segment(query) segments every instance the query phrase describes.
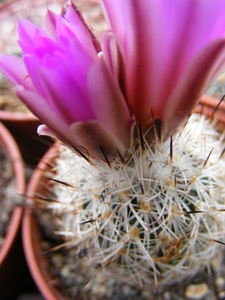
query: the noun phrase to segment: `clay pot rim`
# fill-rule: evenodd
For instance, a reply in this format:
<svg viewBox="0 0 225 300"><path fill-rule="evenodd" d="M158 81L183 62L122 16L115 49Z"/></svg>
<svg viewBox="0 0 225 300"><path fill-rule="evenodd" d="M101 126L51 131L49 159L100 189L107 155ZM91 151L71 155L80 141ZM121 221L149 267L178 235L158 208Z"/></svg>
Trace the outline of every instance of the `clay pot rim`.
<svg viewBox="0 0 225 300"><path fill-rule="evenodd" d="M4 110L0 110L0 120L4 121L8 121L9 120L13 122L17 122L18 121L22 122L33 121L38 121L38 118L35 116L30 112L17 112Z"/></svg>
<svg viewBox="0 0 225 300"><path fill-rule="evenodd" d="M15 182L16 188L19 194L24 195L25 191L25 174L23 165L22 158L20 151L13 137L6 127L0 122L0 141L2 145L9 155L12 161L15 178ZM22 207L16 206L13 211L8 229L6 234L5 239L0 249L0 266L4 260L5 260L10 249L11 248L19 229L21 221L23 211Z"/></svg>
<svg viewBox="0 0 225 300"><path fill-rule="evenodd" d="M198 105L203 105L208 106L214 108L215 108L218 103L219 100L220 102L220 99L206 95L203 95L201 98L201 99ZM225 101L221 102L219 108L221 109L219 110L224 110L225 112L225 102L223 102Z"/></svg>
<svg viewBox="0 0 225 300"><path fill-rule="evenodd" d="M22 227L22 239L24 251L27 263L33 278L41 293L46 299L51 300L63 299L63 297L60 293L54 286L54 281L49 274L45 269L47 264L45 257L42 256L40 252L37 260L37 251L34 246L35 246L34 241L35 237L40 240L39 233L36 237L36 229L37 225L35 217L29 204L34 195L40 181L40 180L45 172L49 167L49 163L56 157L58 153L57 149L58 149L60 145L57 141L56 143L52 145L42 158L34 171L27 187L26 196L28 203L23 216Z"/></svg>

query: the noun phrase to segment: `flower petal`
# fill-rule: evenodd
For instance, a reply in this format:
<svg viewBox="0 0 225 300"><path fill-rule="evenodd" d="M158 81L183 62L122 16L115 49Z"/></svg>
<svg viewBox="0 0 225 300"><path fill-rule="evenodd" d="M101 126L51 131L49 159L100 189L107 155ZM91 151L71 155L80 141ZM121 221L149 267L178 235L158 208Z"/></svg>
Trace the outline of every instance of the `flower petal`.
<svg viewBox="0 0 225 300"><path fill-rule="evenodd" d="M165 117L166 113L167 101L172 107L171 96L182 78L185 77L190 64L192 64L206 46L225 36L225 3L223 0L207 1L192 1L188 0L178 1L172 1L162 0L154 1L138 0L140 1L126 0L122 1L118 0L102 0L103 5L109 24L116 35L123 49L126 68L126 76L125 93L128 102L130 102L134 113L138 121L146 124L148 119ZM193 109L192 105L198 101L194 98L192 102L188 101L187 109L185 109L186 102L181 101L180 106L189 114Z"/></svg>
<svg viewBox="0 0 225 300"><path fill-rule="evenodd" d="M71 77L69 72L66 72L66 70L62 70L60 73L53 70L41 70L40 76L43 80L43 85L45 88L46 94L48 99L52 99L50 105L53 109L62 118L68 123L72 123L75 121L85 121L89 119L95 119L94 115L90 105L90 100L86 91L86 82L83 82L83 88L79 86L79 81L76 81L75 78Z"/></svg>
<svg viewBox="0 0 225 300"><path fill-rule="evenodd" d="M57 14L56 14L52 11L48 9L43 20L42 26L43 30L47 33L52 40L56 41L57 39L56 31L58 19L59 19Z"/></svg>
<svg viewBox="0 0 225 300"><path fill-rule="evenodd" d="M125 99L126 97L126 77L125 79L126 73L126 69L124 53L118 40L115 34L111 31L106 31L108 32L102 32L101 36L102 50L103 55L105 62L113 75L114 75L118 82L121 90L123 92Z"/></svg>
<svg viewBox="0 0 225 300"><path fill-rule="evenodd" d="M39 125L37 129L37 133L40 135L47 136L54 138L57 138L56 134L48 127L46 125L42 124L43 125Z"/></svg>
<svg viewBox="0 0 225 300"><path fill-rule="evenodd" d="M86 122L77 122L71 125L70 129L74 137L79 141L78 145L81 150L85 154L89 154L94 155L99 158L103 160L112 161L114 157L118 156L118 151L123 155L126 150L124 146L111 131L106 128L101 122L94 120ZM84 151L86 148L86 153Z"/></svg>
<svg viewBox="0 0 225 300"><path fill-rule="evenodd" d="M100 50L100 44L94 33L91 29L86 23L81 13L77 7L73 2L68 1L65 5L63 10L62 13L63 17L67 20L67 24L76 35L79 39L81 45L85 45L88 50L88 48L90 49L94 48L98 53Z"/></svg>
<svg viewBox="0 0 225 300"><path fill-rule="evenodd" d="M94 64L88 75L88 90L90 97L90 104L92 108L96 120L98 120L108 128L119 140L123 142L126 147L129 147L130 141L130 137L131 117L127 106L124 98L120 90L117 82L114 77L110 72L105 65L102 59L98 62ZM96 85L96 79L98 83Z"/></svg>
<svg viewBox="0 0 225 300"><path fill-rule="evenodd" d="M128 1L130 0L121 1L117 0L113 1L104 0L102 1L107 12L108 19L111 27L116 34L122 46L124 53L126 68L126 82L127 96L138 121L142 120L142 112L147 110L150 117L151 113L151 106L149 102L156 98L160 92L163 67L162 55L163 51L162 46L162 35L161 20L158 6L156 1ZM148 104L144 105L146 101Z"/></svg>
<svg viewBox="0 0 225 300"><path fill-rule="evenodd" d="M63 120L59 118L58 114L53 111L46 102L41 96L31 91L26 90L20 86L19 85L16 89L17 94L28 107L41 121L42 122L54 132L56 136L62 140L67 144L71 144L76 143L76 141L75 137L71 138L71 134L70 132L69 125Z"/></svg>
<svg viewBox="0 0 225 300"><path fill-rule="evenodd" d="M218 73L221 69L221 68L225 63L225 38L224 40L215 42L207 47L204 51L197 56L189 66L188 70L184 75L171 95L168 102L166 106L165 106L163 119L164 119L169 127L169 130L172 131L177 127L185 117L189 117L190 114L200 98L207 88L212 80L219 75Z"/></svg>
<svg viewBox="0 0 225 300"><path fill-rule="evenodd" d="M40 48L43 50L48 48L52 50L51 51L55 50L55 51L60 49L56 42L49 38L46 32L40 28L29 21L27 20L20 20L18 23L18 28L19 40L18 42L24 54L25 53L33 53L35 49Z"/></svg>
<svg viewBox="0 0 225 300"><path fill-rule="evenodd" d="M4 55L0 56L0 69L3 74L15 85L21 85L25 87L27 89L33 90L35 89L30 79L28 72L24 63L22 59L16 56L10 55Z"/></svg>

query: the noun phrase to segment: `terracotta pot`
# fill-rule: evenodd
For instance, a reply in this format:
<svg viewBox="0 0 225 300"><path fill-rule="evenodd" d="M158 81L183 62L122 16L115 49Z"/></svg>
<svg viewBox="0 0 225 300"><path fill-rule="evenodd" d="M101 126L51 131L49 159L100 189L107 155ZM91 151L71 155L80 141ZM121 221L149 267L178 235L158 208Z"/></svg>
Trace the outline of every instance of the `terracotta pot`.
<svg viewBox="0 0 225 300"><path fill-rule="evenodd" d="M22 226L22 235L24 250L26 258L30 271L37 286L45 299L52 300L60 299L64 299L63 297L57 289L55 285L56 283L50 274L47 258L43 254L43 250L41 246L42 242L41 234L35 217L31 208L27 207L24 214ZM56 143L47 151L43 158L39 163L32 176L27 189L27 200L29 204L35 196L37 192L42 194L45 192L43 186L44 185L40 185L41 180L43 183L43 177L49 166L53 162L55 157L57 157L57 150L60 145Z"/></svg>
<svg viewBox="0 0 225 300"><path fill-rule="evenodd" d="M201 100L195 111L195 112L203 114L212 119L216 119L217 121L217 125L216 123L217 128L220 132L224 131L225 127L225 103L223 100L220 104L218 99L214 98L204 95L201 99Z"/></svg>
<svg viewBox="0 0 225 300"><path fill-rule="evenodd" d="M36 283L40 291L45 298L49 300L63 299L63 297L57 289L57 285L53 278L51 277L47 260L43 253L41 246L41 234L36 220L31 208L27 208L24 216L22 229L23 235L23 243L27 261L31 272ZM29 202L34 198L36 194L45 193L43 185L40 186L40 182L43 182L43 175L54 162L54 160L57 156L57 151L60 144L55 144L46 154L38 165L30 181L27 191L27 198ZM212 114L215 107L218 103L218 99L213 99L204 95L195 112L202 112L209 118ZM212 117L217 118L221 128L225 126L225 105L222 103L214 113Z"/></svg>
<svg viewBox="0 0 225 300"><path fill-rule="evenodd" d="M0 249L0 299L8 299L8 294L10 294L12 290L13 284L12 284L14 276L16 263L16 259L19 258L19 254L17 251L17 240L21 222L22 214L22 208L17 206L14 209L12 214L10 223L6 234L5 239ZM23 164L20 152L16 143L9 131L5 127L0 121L0 147L4 148L5 151L8 155L12 162L15 179L15 183L18 194L25 195L25 177ZM9 287L7 292L6 287Z"/></svg>
<svg viewBox="0 0 225 300"><path fill-rule="evenodd" d="M32 167L35 166L47 150L52 144L52 139L48 137L38 136L37 133L37 128L41 123L35 116L30 113L23 113L6 111L0 110L0 121L4 124L14 137L21 151L22 157L26 164Z"/></svg>

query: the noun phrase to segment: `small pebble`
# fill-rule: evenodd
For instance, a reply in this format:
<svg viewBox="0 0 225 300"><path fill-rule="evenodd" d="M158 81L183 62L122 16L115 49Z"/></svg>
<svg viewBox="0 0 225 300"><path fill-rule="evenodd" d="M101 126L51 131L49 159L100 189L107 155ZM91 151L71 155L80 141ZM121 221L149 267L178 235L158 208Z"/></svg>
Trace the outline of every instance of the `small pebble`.
<svg viewBox="0 0 225 300"><path fill-rule="evenodd" d="M69 277L70 273L71 273L70 270L70 266L68 265L66 265L61 269L60 274L63 278Z"/></svg>
<svg viewBox="0 0 225 300"><path fill-rule="evenodd" d="M215 283L220 293L221 292L224 290L225 284L225 279L222 277L217 277L215 281Z"/></svg>
<svg viewBox="0 0 225 300"><path fill-rule="evenodd" d="M56 267L58 268L62 268L63 267L61 255L60 254L56 254L52 256L52 260Z"/></svg>
<svg viewBox="0 0 225 300"><path fill-rule="evenodd" d="M102 296L107 295L107 289L105 285L103 284L98 284L100 285L93 286L91 290L92 294L94 295L98 295L100 297L104 297Z"/></svg>
<svg viewBox="0 0 225 300"><path fill-rule="evenodd" d="M202 284L192 284L187 287L185 291L185 295L188 299L199 300L203 299L203 297L205 297L209 291L209 290L208 286L204 283L200 283Z"/></svg>
<svg viewBox="0 0 225 300"><path fill-rule="evenodd" d="M218 296L220 300L221 299L225 299L225 291L221 291L223 292L220 292Z"/></svg>
<svg viewBox="0 0 225 300"><path fill-rule="evenodd" d="M214 271L216 271L217 272L220 268L222 264L223 259L223 255L219 250L217 254L211 261L211 266L213 267Z"/></svg>

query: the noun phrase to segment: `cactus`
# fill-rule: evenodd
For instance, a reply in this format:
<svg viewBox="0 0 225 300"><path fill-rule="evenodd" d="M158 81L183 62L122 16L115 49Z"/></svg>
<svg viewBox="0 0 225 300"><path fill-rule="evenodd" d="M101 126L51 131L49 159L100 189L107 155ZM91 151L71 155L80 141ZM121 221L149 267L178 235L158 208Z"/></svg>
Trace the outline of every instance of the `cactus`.
<svg viewBox="0 0 225 300"><path fill-rule="evenodd" d="M155 138L150 144L140 132L136 139L136 145L124 158L120 155L112 162L104 162L100 160L80 156L64 146L60 147L60 155L56 162L54 181L54 190L57 200L49 203L48 208L52 210L59 227L58 233L65 238L67 244L74 248L79 258L76 263L85 271L87 281L98 273L103 273L106 281L112 279L119 283L124 282L141 287L146 285L156 288L184 279L193 274L203 265L207 265L216 254L220 244L224 242L225 220L223 212L225 208L224 198L225 194L224 180L225 176L224 146L224 135L216 131L214 122L208 120L203 116L194 113L185 125L172 136L164 139L155 128Z"/></svg>

